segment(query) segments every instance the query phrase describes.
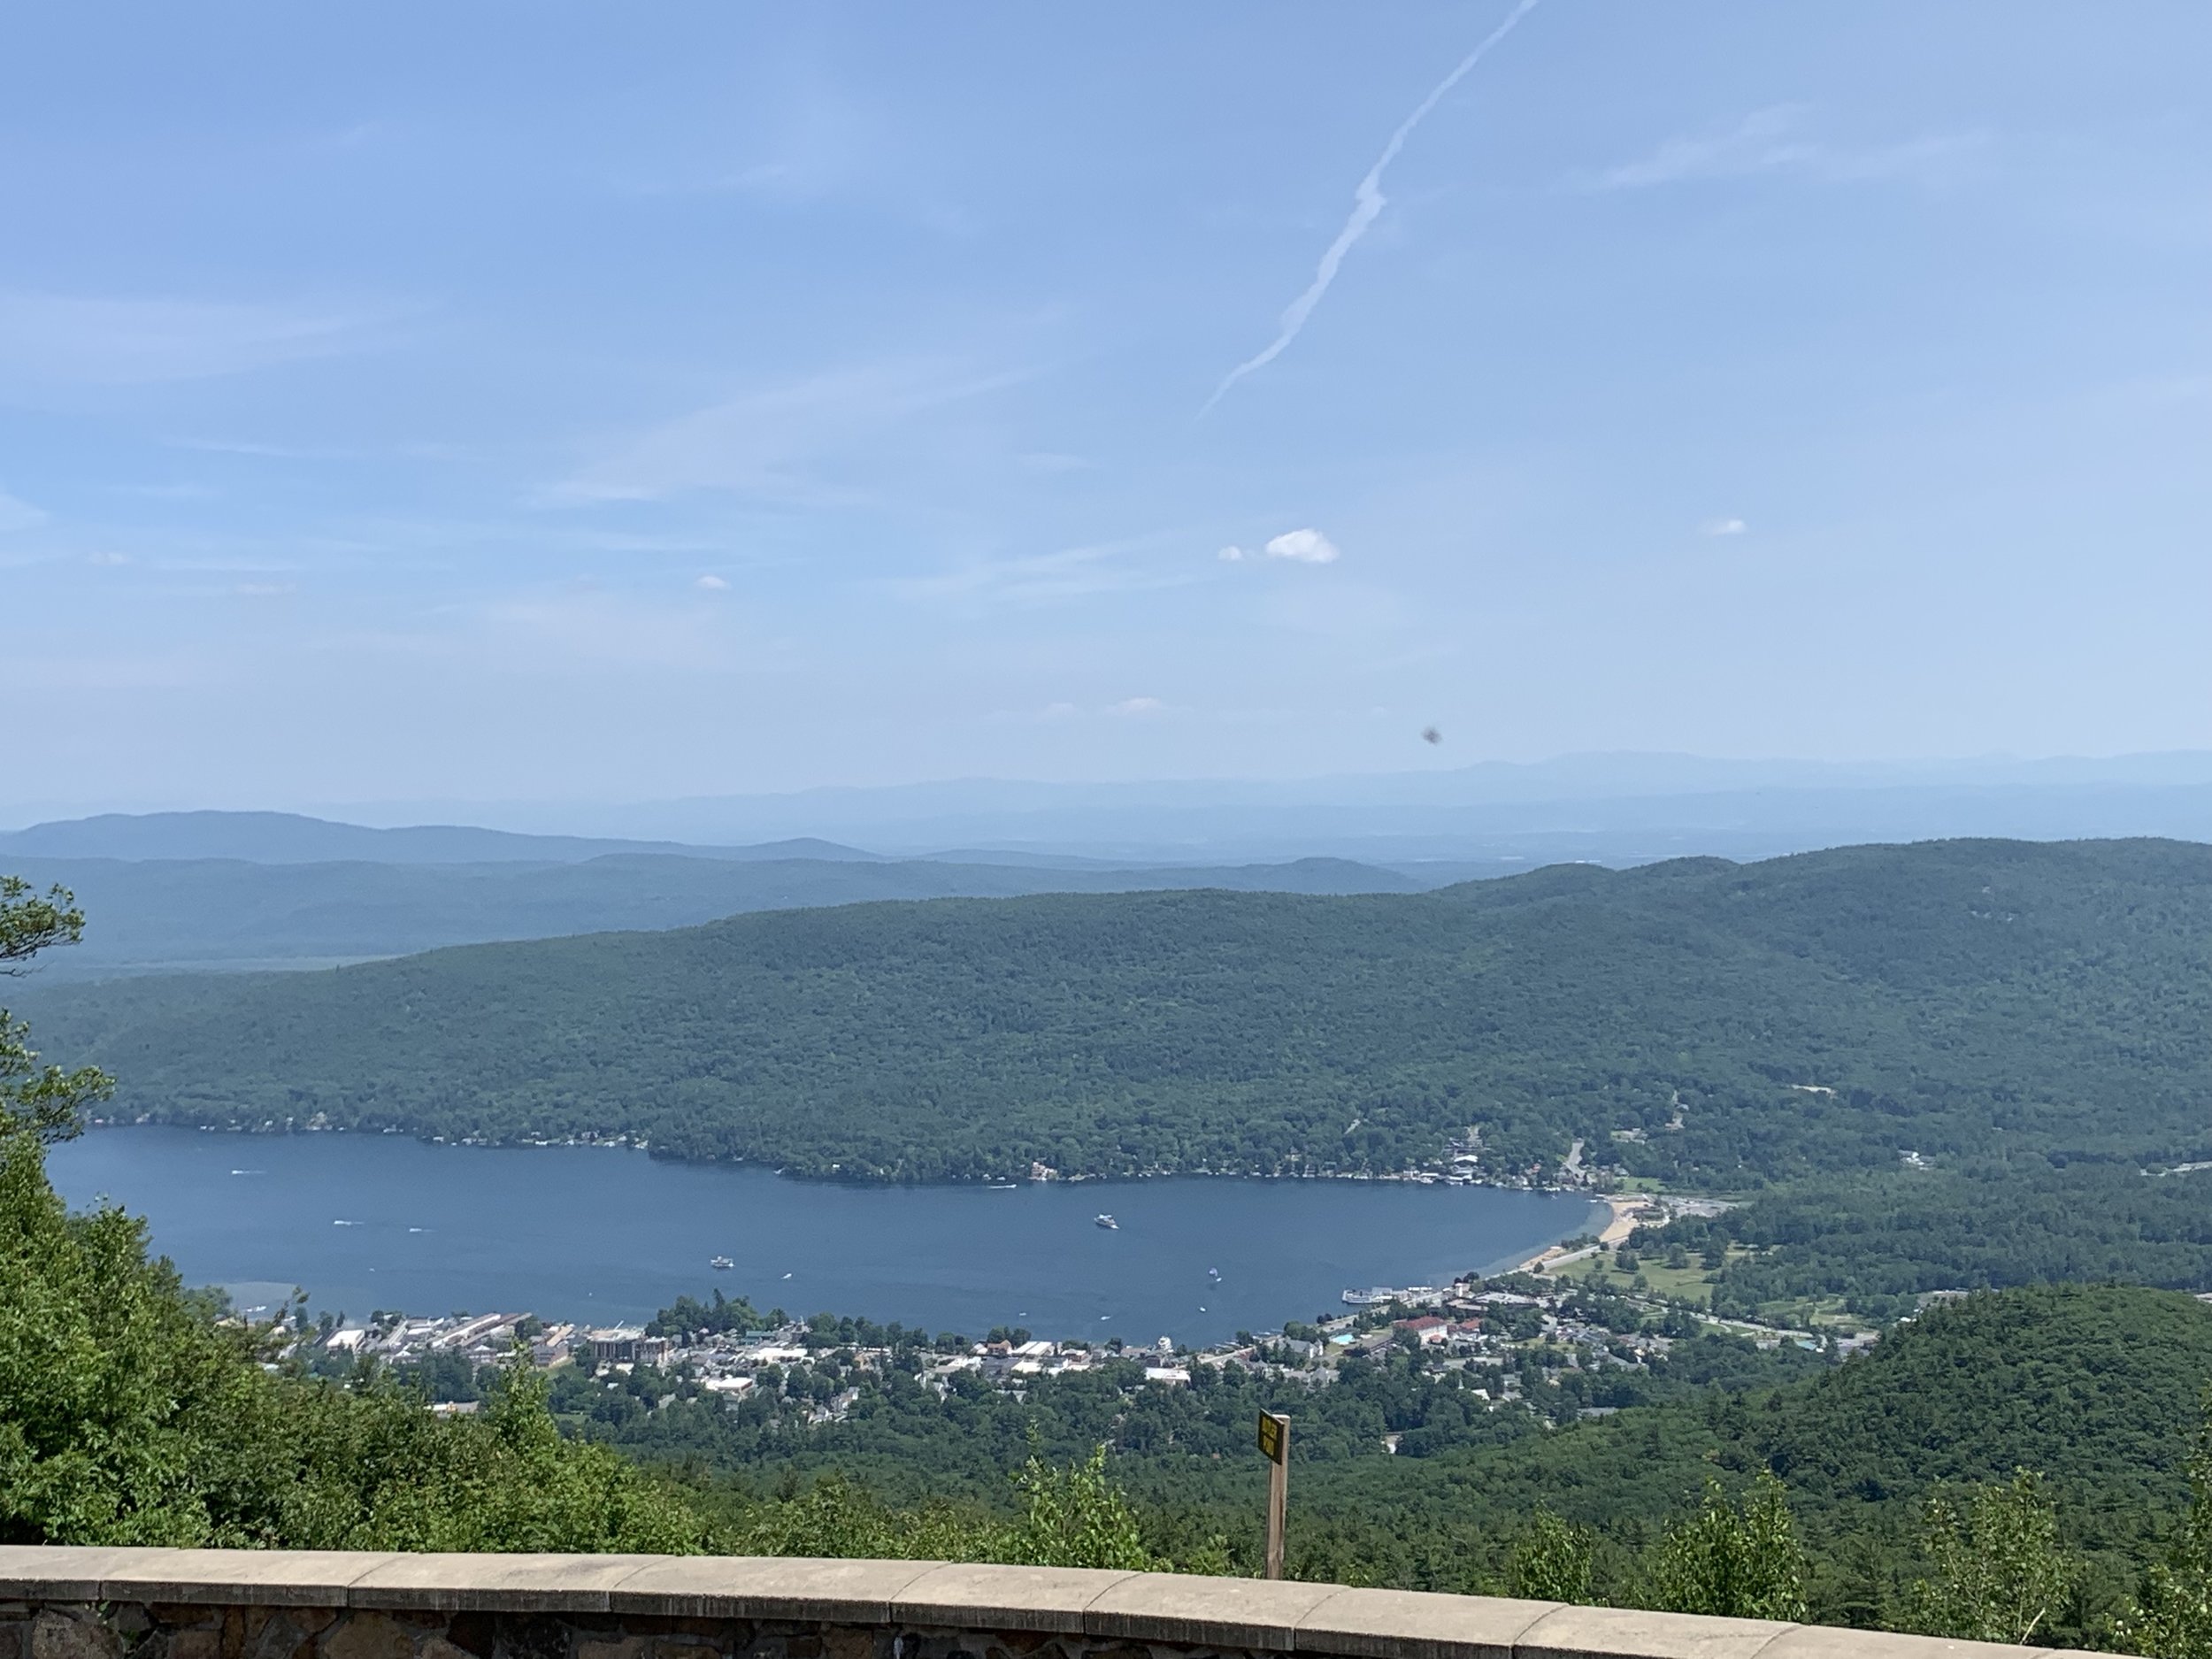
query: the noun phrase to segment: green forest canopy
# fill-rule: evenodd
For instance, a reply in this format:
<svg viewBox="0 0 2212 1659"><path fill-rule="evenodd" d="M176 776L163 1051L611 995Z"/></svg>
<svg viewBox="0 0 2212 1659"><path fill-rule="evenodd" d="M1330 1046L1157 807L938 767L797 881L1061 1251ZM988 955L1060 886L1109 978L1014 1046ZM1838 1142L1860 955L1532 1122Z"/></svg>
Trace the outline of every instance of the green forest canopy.
<svg viewBox="0 0 2212 1659"><path fill-rule="evenodd" d="M2058 1542L2080 1565L2062 1635L2084 1640L2124 1604L2191 1502L2186 1462L2212 1363L2212 1310L2186 1295L2126 1287L2055 1285L1940 1302L1840 1366L1786 1344L1767 1352L1724 1333L1678 1339L1650 1371L1560 1369L1554 1383L1523 1367L1528 1409L1492 1410L1474 1386L1497 1386L1487 1369L1456 1370L1415 1345L1345 1363L1327 1387L1200 1365L1186 1388L1148 1385L1133 1358L1002 1391L963 1377L943 1395L913 1380L911 1356L880 1371L855 1367L839 1321L820 1319L810 1360L733 1405L677 1378L562 1376L554 1401L574 1431L644 1459L714 1473L698 1483L703 1502L756 1517L813 1477L858 1483L887 1507L952 1499L989 1504L1032 1445L1055 1461L1106 1440L1157 1550L1176 1555L1219 1536L1236 1571L1257 1570L1264 1467L1249 1445L1255 1413L1283 1410L1294 1417L1292 1567L1300 1577L1466 1593L1511 1583L1511 1553L1540 1512L1590 1530L1597 1545L1593 1594L1635 1602L1651 1550L1713 1479L1739 1499L1763 1475L1779 1476L1806 1548L1811 1614L1822 1622L1909 1624L1909 1586L1928 1568L1922 1536L1930 1500L1962 1501L2032 1469L2058 1515ZM858 1394L843 1419L808 1425L811 1402L849 1387ZM1598 1296L1578 1316L1614 1319L1634 1310ZM715 1322L695 1303L663 1315L664 1325ZM1585 1402L1614 1414L1580 1418Z"/></svg>
<svg viewBox="0 0 2212 1659"><path fill-rule="evenodd" d="M1742 1187L1823 1171L1891 1171L1910 1149L1944 1167L2008 1157L2132 1164L2212 1157L2212 847L2142 841L2049 844L1964 841L1845 849L1742 865L1690 859L1623 872L1571 865L1423 895L1316 897L1213 891L879 904L742 916L700 927L458 949L322 972L52 987L32 1003L49 1050L117 1071L121 1112L180 1120L383 1127L497 1140L624 1133L676 1156L749 1158L815 1175L929 1180L1025 1171L1033 1157L1065 1171L1388 1171L1436 1158L1453 1130L1480 1125L1496 1171L1556 1162L1577 1136L1629 1171L1679 1183Z"/></svg>

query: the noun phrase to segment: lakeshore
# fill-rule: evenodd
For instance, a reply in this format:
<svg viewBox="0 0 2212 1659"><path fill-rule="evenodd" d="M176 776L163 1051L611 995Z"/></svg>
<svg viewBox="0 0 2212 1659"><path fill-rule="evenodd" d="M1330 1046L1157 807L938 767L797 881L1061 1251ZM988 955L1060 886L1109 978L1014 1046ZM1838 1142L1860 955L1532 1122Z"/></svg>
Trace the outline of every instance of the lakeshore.
<svg viewBox="0 0 2212 1659"><path fill-rule="evenodd" d="M1595 1234L1597 1243L1572 1248L1563 1242L1554 1243L1513 1264L1514 1272L1543 1273L1550 1265L1575 1260L1626 1239L1648 1214L1655 1214L1654 1202L1648 1194L1608 1194L1600 1199L1609 1213L1602 1229Z"/></svg>
<svg viewBox="0 0 2212 1659"><path fill-rule="evenodd" d="M511 1308L595 1325L646 1318L680 1296L724 1292L797 1314L829 1310L974 1333L1019 1325L1043 1335L1204 1343L1340 1310L1343 1289L1380 1284L1445 1283L1467 1271L1500 1271L1553 1241L1590 1232L1604 1213L1586 1195L1414 1180L1163 1177L1137 1180L910 1187L793 1181L753 1166L675 1162L595 1148L491 1148L432 1145L397 1134L219 1134L150 1125L99 1129L53 1150L54 1181L73 1206L104 1194L150 1221L152 1242L191 1282L224 1284L242 1304L276 1303L303 1286L316 1310L440 1312ZM1117 1230L1094 1225L1102 1210L1118 1216Z"/></svg>
<svg viewBox="0 0 2212 1659"><path fill-rule="evenodd" d="M1730 1207L1728 1200L1633 1193L1603 1194L1597 1200L1606 1206L1610 1215L1593 1243L1571 1248L1565 1242L1553 1244L1513 1264L1514 1271L1540 1273L1552 1267L1578 1260L1624 1243L1640 1225L1660 1225L1679 1215L1713 1215Z"/></svg>

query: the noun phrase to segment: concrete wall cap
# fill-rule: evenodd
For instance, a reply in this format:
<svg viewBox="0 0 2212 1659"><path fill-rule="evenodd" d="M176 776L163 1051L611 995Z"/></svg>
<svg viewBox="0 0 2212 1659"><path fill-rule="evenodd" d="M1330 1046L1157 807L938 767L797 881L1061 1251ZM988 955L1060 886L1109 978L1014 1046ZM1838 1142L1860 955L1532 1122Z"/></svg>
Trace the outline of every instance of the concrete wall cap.
<svg viewBox="0 0 2212 1659"><path fill-rule="evenodd" d="M999 1629L1064 1634L1081 1634L1087 1612L1105 1592L1137 1575L1125 1571L954 1563L935 1566L906 1586L889 1604L892 1623L944 1628Z"/></svg>
<svg viewBox="0 0 2212 1659"><path fill-rule="evenodd" d="M124 1552L133 1558L123 1565L111 1565L103 1575L102 1600L189 1604L250 1604L265 1606L344 1606L350 1586L374 1569L403 1558L394 1553L323 1551L164 1549Z"/></svg>
<svg viewBox="0 0 2212 1659"><path fill-rule="evenodd" d="M1924 1636L1801 1624L1786 1632L1763 1651L1762 1659L2040 1659L2051 1650Z"/></svg>
<svg viewBox="0 0 2212 1659"><path fill-rule="evenodd" d="M1300 1619L1294 1638L1297 1651L1355 1656L1358 1659L1512 1659L1521 1635L1563 1604L1554 1602L1367 1588L1339 1589Z"/></svg>
<svg viewBox="0 0 2212 1659"><path fill-rule="evenodd" d="M325 1606L426 1612L607 1613L1073 1634L1210 1649L1335 1655L1341 1659L2042 1659L2047 1650L1855 1630L1303 1583L934 1562L642 1555L442 1555L0 1546L0 1600L63 1604L112 1601L247 1606Z"/></svg>
<svg viewBox="0 0 2212 1659"><path fill-rule="evenodd" d="M609 1610L660 1617L772 1618L859 1624L888 1624L892 1601L910 1585L941 1565L933 1562L699 1556L657 1559L627 1577L610 1594Z"/></svg>
<svg viewBox="0 0 2212 1659"><path fill-rule="evenodd" d="M607 1611L611 1588L643 1569L669 1558L643 1555L413 1554L397 1555L356 1578L347 1591L346 1604L357 1608L397 1610L546 1613Z"/></svg>
<svg viewBox="0 0 2212 1659"><path fill-rule="evenodd" d="M97 1601L103 1576L111 1568L127 1568L133 1563L159 1552L140 1549L56 1546L0 1546L0 1598L66 1602Z"/></svg>
<svg viewBox="0 0 2212 1659"><path fill-rule="evenodd" d="M1633 1609L1568 1606L1545 1616L1517 1639L1515 1659L1753 1659L1793 1625L1778 1622L1714 1617Z"/></svg>
<svg viewBox="0 0 2212 1659"><path fill-rule="evenodd" d="M1138 1572L1103 1591L1085 1613L1083 1629L1088 1634L1124 1640L1222 1647L1290 1649L1300 1619L1341 1589L1338 1586Z"/></svg>

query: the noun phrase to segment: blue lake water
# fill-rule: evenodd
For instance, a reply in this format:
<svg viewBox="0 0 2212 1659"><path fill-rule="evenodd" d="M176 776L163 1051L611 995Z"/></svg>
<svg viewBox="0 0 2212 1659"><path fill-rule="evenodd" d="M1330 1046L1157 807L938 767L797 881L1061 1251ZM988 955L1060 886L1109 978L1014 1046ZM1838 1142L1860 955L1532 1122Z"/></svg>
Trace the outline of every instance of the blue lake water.
<svg viewBox="0 0 2212 1659"><path fill-rule="evenodd" d="M1205 1342L1340 1309L1344 1287L1439 1281L1465 1271L1494 1271L1601 1223L1603 1207L1573 1195L1398 1183L1194 1179L977 1187L864 1187L790 1182L759 1169L664 1162L630 1151L581 1148L494 1149L429 1145L396 1135L256 1136L144 1126L96 1130L52 1150L53 1181L73 1207L104 1194L150 1220L153 1244L194 1284L223 1284L250 1305L306 1288L315 1306L361 1317L377 1308L426 1314L500 1310L601 1322L644 1318L686 1292L705 1299L716 1288L801 1315L826 1310L978 1334L996 1325L1024 1325L1040 1334ZM1101 1210L1118 1217L1118 1232L1094 1225Z"/></svg>

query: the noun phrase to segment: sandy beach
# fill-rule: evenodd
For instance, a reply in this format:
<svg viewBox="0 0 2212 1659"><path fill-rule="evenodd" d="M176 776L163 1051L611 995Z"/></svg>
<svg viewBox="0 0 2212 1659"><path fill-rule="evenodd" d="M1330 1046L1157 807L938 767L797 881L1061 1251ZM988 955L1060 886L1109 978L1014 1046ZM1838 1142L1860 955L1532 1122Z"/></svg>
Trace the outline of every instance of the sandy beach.
<svg viewBox="0 0 2212 1659"><path fill-rule="evenodd" d="M1605 1201L1612 1210L1612 1218L1599 1235L1601 1243L1610 1246L1624 1241L1653 1210L1652 1200L1645 1194L1614 1194L1606 1196Z"/></svg>
<svg viewBox="0 0 2212 1659"><path fill-rule="evenodd" d="M1654 1201L1647 1194L1609 1194L1604 1199L1613 1215L1599 1235L1599 1248L1615 1246L1627 1239L1636 1227L1655 1213ZM1572 1250L1563 1245L1555 1245L1519 1263L1512 1271L1541 1272L1548 1264L1556 1261L1577 1258L1591 1252L1592 1246Z"/></svg>

